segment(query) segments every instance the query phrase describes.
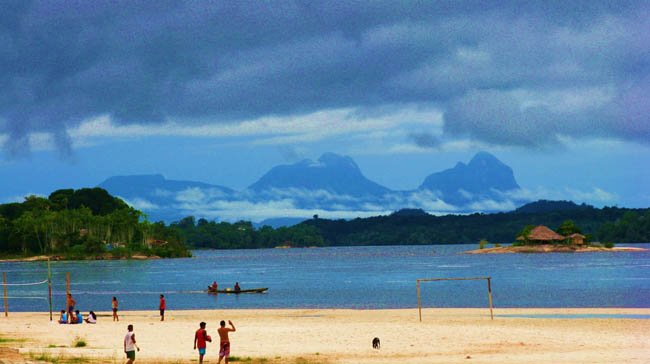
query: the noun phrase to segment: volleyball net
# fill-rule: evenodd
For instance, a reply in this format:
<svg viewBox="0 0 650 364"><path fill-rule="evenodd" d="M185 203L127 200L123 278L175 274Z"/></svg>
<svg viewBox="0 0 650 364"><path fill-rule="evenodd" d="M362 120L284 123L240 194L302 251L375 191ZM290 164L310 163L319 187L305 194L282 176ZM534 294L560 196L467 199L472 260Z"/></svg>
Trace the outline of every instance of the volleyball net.
<svg viewBox="0 0 650 364"><path fill-rule="evenodd" d="M48 264L48 269L47 278L41 281L31 282L8 282L6 272L2 272L2 285L3 293L4 315L6 317L8 316L9 308L8 300L44 300L48 302L50 314L50 320L52 320L52 295L51 272ZM47 295L25 295L24 291L19 290L17 295L14 294L12 287L24 288L32 286L41 286L39 285L47 286Z"/></svg>

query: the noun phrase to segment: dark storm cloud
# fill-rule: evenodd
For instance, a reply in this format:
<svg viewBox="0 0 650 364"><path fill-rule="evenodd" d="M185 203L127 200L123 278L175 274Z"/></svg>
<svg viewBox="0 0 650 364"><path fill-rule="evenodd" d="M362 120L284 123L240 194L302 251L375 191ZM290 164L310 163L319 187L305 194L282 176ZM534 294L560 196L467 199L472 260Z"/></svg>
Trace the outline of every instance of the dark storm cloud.
<svg viewBox="0 0 650 364"><path fill-rule="evenodd" d="M650 65L648 32L650 28L648 7L638 2L512 2L459 1L411 2L285 2L71 1L9 1L0 3L0 131L9 137L4 149L15 156L28 148L28 134L37 131L52 134L65 155L70 141L64 130L90 117L107 114L120 123L157 123L165 120L229 122L266 115L287 115L339 107L374 107L387 104L418 103L437 105L445 111L445 131L451 136L463 134L488 142L525 145L527 128L537 132L607 135L642 141L649 141L647 81ZM546 111L542 108L522 110L520 102L507 95L509 90L530 89L542 93L550 90L607 87L613 89L612 100L583 112ZM505 133L495 133L495 123L511 128ZM488 109L484 114L476 106L480 104ZM573 123L569 128L559 121Z"/></svg>
<svg viewBox="0 0 650 364"><path fill-rule="evenodd" d="M440 139L434 135L430 133L422 132L417 133L410 133L408 136L409 140L410 140L418 146L422 148L428 148L432 149L437 148L441 145Z"/></svg>

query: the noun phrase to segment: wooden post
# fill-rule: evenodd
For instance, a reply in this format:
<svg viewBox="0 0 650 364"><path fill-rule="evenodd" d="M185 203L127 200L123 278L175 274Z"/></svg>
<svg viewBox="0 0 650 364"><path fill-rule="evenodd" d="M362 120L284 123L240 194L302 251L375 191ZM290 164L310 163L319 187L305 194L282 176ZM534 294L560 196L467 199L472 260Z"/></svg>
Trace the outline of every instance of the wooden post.
<svg viewBox="0 0 650 364"><path fill-rule="evenodd" d="M489 302L489 305L491 317L492 321L493 319L493 304L492 300L491 283L491 278L489 277L487 277L488 298Z"/></svg>
<svg viewBox="0 0 650 364"><path fill-rule="evenodd" d="M66 295L71 293L70 288L70 273L68 272L66 272ZM66 308L67 310L67 307Z"/></svg>
<svg viewBox="0 0 650 364"><path fill-rule="evenodd" d="M48 270L48 297L50 316L50 321L54 320L53 319L52 308L52 290L51 273L51 269L50 260L48 257L48 264L47 262Z"/></svg>
<svg viewBox="0 0 650 364"><path fill-rule="evenodd" d="M7 293L6 276L6 272L3 272L2 275L3 282L4 300L4 307L5 317L9 316L8 315L8 310Z"/></svg>
<svg viewBox="0 0 650 364"><path fill-rule="evenodd" d="M420 282L443 281L455 281L478 280L482 280L486 278L488 286L488 296L491 318L493 321L493 306L491 288L491 277L487 276L481 277L469 277L447 278L424 278L416 279L417 292L418 300L418 306L420 321L422 321L421 308L420 286Z"/></svg>
<svg viewBox="0 0 650 364"><path fill-rule="evenodd" d="M417 294L418 304L419 314L419 318L420 322L422 321L421 306L420 287L420 283L419 278L417 281L416 279Z"/></svg>

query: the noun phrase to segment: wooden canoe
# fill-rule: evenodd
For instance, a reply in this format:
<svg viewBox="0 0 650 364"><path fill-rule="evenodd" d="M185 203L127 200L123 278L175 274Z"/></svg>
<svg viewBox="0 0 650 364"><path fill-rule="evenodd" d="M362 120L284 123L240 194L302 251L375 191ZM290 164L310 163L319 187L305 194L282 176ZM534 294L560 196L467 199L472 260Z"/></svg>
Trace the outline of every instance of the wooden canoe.
<svg viewBox="0 0 650 364"><path fill-rule="evenodd" d="M269 288L262 288L244 289L237 291L230 289L223 290L221 289L215 290L210 287L208 287L208 293L214 293L214 294L218 293L233 294L254 293L262 293L266 292Z"/></svg>

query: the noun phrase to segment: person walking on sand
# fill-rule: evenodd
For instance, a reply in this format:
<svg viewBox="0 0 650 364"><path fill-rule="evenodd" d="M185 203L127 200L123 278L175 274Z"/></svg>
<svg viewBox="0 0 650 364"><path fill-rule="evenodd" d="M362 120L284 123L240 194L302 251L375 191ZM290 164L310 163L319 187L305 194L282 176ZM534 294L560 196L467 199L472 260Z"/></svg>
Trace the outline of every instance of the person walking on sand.
<svg viewBox="0 0 650 364"><path fill-rule="evenodd" d="M164 321L164 315L166 307L166 302L163 294L161 294L160 297L159 308L161 320L159 321Z"/></svg>
<svg viewBox="0 0 650 364"><path fill-rule="evenodd" d="M140 349L136 343L135 334L133 331L133 325L129 324L127 328L128 331L124 339L124 351L128 360L127 360L126 364L133 364L135 360L135 350L140 351Z"/></svg>
<svg viewBox="0 0 650 364"><path fill-rule="evenodd" d="M229 332L235 332L236 329L233 323L229 320L228 322L231 328L225 328L225 321L222 320L220 323L220 327L218 331L220 338L220 347L219 358L218 363L221 363L221 359L225 358L225 363L227 364L229 363L230 349Z"/></svg>
<svg viewBox="0 0 650 364"><path fill-rule="evenodd" d="M74 312L74 308L76 304L76 302L73 298L71 294L72 293L67 293L66 301L66 305L68 314L68 319L71 320L71 318Z"/></svg>
<svg viewBox="0 0 650 364"><path fill-rule="evenodd" d="M112 300L112 305L113 321L119 321L118 310L119 303L116 297L113 297Z"/></svg>
<svg viewBox="0 0 650 364"><path fill-rule="evenodd" d="M206 352L207 342L211 342L211 338L205 329L206 325L205 321L200 323L200 328L196 331L194 341L194 351L198 346L199 356L199 364L203 364L203 358Z"/></svg>

